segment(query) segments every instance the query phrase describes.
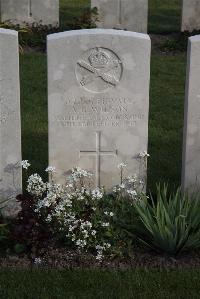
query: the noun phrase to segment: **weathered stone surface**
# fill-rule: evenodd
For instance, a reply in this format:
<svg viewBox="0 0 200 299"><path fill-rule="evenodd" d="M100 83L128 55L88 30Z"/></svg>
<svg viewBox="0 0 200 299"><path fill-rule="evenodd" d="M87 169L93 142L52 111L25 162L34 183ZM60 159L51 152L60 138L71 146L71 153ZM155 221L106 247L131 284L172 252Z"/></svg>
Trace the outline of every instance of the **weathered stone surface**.
<svg viewBox="0 0 200 299"><path fill-rule="evenodd" d="M199 30L200 28L200 0L183 0L182 5L182 20L181 31L188 31Z"/></svg>
<svg viewBox="0 0 200 299"><path fill-rule="evenodd" d="M19 64L18 41L18 36L16 31L13 31L4 29L0 29L0 201L9 200L6 204L5 202L7 214L12 215L16 212L17 207L15 196L20 193L22 189L21 176L21 167L19 167L19 163L21 160L21 133L20 110L20 100L19 77Z"/></svg>
<svg viewBox="0 0 200 299"><path fill-rule="evenodd" d="M200 188L200 165L199 161L200 153L200 86L199 82L200 74L200 35L189 38L188 53L188 61L187 76L186 87L185 110L184 137L183 148L182 180L182 185L184 189L188 189L189 191L193 191L198 188Z"/></svg>
<svg viewBox="0 0 200 299"><path fill-rule="evenodd" d="M99 22L96 23L99 28L103 28L112 29L112 28L119 29L123 29L131 31L146 33L147 32L148 14L148 0L95 0L91 0L91 7L97 7L99 16L98 15Z"/></svg>
<svg viewBox="0 0 200 299"><path fill-rule="evenodd" d="M10 21L15 24L25 25L25 23L30 24L36 23L37 24L47 25L58 26L59 22L59 0L5 0L1 0L1 21Z"/></svg>
<svg viewBox="0 0 200 299"><path fill-rule="evenodd" d="M95 29L66 32L48 36L48 70L49 136L49 164L57 167L57 180L64 183L66 172L73 167L79 166L90 171L95 174L95 183L98 187L103 185L109 188L119 182L119 174L118 163L124 162L128 165L126 175L139 174L141 162L138 156L141 151L147 150L148 136L149 79L150 67L150 40L147 35L125 31Z"/></svg>

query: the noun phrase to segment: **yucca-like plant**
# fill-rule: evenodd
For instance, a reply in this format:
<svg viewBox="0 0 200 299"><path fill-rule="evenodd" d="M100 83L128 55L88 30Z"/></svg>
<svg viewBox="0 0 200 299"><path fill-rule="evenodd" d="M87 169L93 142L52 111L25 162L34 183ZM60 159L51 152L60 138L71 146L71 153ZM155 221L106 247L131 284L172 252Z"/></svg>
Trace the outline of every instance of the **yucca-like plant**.
<svg viewBox="0 0 200 299"><path fill-rule="evenodd" d="M168 196L167 185L162 188L158 185L157 190L157 198L155 201L152 197L148 200L145 198L139 202L135 202L135 207L140 220L136 229L139 239L148 246L157 251L166 253L172 255L177 255L184 251L195 249L200 247L200 194L192 197L190 197L186 194L182 194L181 190L179 189L174 193Z"/></svg>

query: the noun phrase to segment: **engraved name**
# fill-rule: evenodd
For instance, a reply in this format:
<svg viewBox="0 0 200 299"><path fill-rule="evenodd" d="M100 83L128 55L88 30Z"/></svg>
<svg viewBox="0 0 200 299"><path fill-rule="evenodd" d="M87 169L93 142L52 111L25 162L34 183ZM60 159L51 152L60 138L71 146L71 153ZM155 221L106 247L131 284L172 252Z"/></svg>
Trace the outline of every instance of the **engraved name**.
<svg viewBox="0 0 200 299"><path fill-rule="evenodd" d="M133 113L134 109L134 101L128 98L89 98L81 97L79 98L69 98L64 101L65 106L64 113L60 115L55 116L55 121L59 123L63 127L101 127L111 126L115 127L119 126L126 127L135 127L138 121L142 121L146 116L142 113Z"/></svg>

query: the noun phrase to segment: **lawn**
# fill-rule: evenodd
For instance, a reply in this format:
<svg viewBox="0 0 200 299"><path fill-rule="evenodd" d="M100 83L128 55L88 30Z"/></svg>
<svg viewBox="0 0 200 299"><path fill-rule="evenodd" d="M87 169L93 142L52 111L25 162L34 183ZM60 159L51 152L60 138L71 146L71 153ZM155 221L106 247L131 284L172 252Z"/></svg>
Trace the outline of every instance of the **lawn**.
<svg viewBox="0 0 200 299"><path fill-rule="evenodd" d="M112 299L151 298L157 299L168 298L200 298L200 270L178 272L176 271L167 272L165 271L161 272L153 270L151 271L144 271L140 270L119 272L115 271L110 272L106 271L93 270L59 271L54 270L48 271L43 270L39 271L35 270L30 271L16 270L0 270L0 299L7 299L81 299L98 299L103 298Z"/></svg>
<svg viewBox="0 0 200 299"><path fill-rule="evenodd" d="M181 14L182 0L149 0L149 24L148 28L150 33L167 33L176 32L180 31L181 21Z"/></svg>

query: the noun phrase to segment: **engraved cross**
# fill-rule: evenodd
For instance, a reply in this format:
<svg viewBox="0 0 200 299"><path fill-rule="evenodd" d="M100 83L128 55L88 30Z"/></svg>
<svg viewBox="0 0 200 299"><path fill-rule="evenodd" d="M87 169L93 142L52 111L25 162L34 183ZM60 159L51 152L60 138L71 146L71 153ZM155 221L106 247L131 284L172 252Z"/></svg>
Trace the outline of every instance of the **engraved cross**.
<svg viewBox="0 0 200 299"><path fill-rule="evenodd" d="M100 187L101 183L100 177L101 169L101 157L104 156L117 156L117 150L113 151L102 151L101 148L101 132L99 131L97 132L96 133L96 150L84 151L80 151L80 156L95 156L96 158L96 186L99 187Z"/></svg>

